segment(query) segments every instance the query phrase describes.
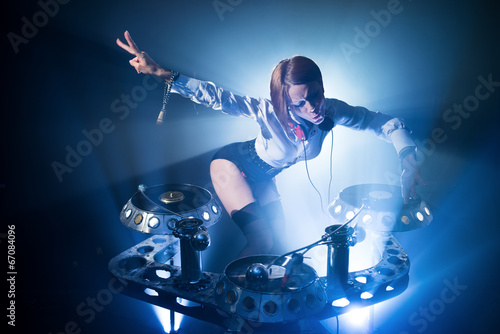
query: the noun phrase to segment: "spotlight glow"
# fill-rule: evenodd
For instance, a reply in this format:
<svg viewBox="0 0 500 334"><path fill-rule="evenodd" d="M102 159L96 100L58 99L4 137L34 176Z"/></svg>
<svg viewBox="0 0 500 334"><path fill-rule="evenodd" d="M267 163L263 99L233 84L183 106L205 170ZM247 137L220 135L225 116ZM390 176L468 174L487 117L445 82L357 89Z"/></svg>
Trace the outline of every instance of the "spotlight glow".
<svg viewBox="0 0 500 334"><path fill-rule="evenodd" d="M153 310L156 314L158 319L162 325L163 329L166 333L170 333L172 329L171 327L171 323L170 319L171 311L167 309L154 305L152 305L153 309ZM174 317L175 322L174 331L178 331L183 318L183 315L179 313L174 313L175 315L175 319Z"/></svg>
<svg viewBox="0 0 500 334"><path fill-rule="evenodd" d="M153 228L157 228L159 226L160 222L158 218L156 217L152 217L149 221L148 226L149 224L149 227Z"/></svg>
<svg viewBox="0 0 500 334"><path fill-rule="evenodd" d="M144 290L144 294L145 293L150 296L157 296L159 295L157 291L153 289L147 288Z"/></svg>
<svg viewBox="0 0 500 334"><path fill-rule="evenodd" d="M337 307L344 307L350 304L350 301L346 298L341 298L332 302L332 306Z"/></svg>
<svg viewBox="0 0 500 334"><path fill-rule="evenodd" d="M369 292L363 292L362 294L361 292L360 298L363 299L369 299L373 297L373 296L374 295Z"/></svg>
<svg viewBox="0 0 500 334"><path fill-rule="evenodd" d="M370 315L369 308L370 307L365 307L363 308L358 308L351 311L345 314L346 319L350 324L352 326L357 328L366 327L368 323Z"/></svg>
<svg viewBox="0 0 500 334"><path fill-rule="evenodd" d="M418 212L417 211L416 216L418 220L423 221L424 219L424 217L422 213L421 212Z"/></svg>
<svg viewBox="0 0 500 334"><path fill-rule="evenodd" d="M187 299L182 299L184 298L177 297L176 300L176 302L180 305L187 307L196 307L201 306L201 304L191 301Z"/></svg>
<svg viewBox="0 0 500 334"><path fill-rule="evenodd" d="M364 276L358 276L354 279L360 283L365 284L366 284L367 280L368 279Z"/></svg>
<svg viewBox="0 0 500 334"><path fill-rule="evenodd" d="M156 270L156 275L161 278L166 279L170 277L170 272L165 270Z"/></svg>
<svg viewBox="0 0 500 334"><path fill-rule="evenodd" d="M370 215L364 215L362 221L363 219L363 223L366 224L370 224L373 220L372 216Z"/></svg>

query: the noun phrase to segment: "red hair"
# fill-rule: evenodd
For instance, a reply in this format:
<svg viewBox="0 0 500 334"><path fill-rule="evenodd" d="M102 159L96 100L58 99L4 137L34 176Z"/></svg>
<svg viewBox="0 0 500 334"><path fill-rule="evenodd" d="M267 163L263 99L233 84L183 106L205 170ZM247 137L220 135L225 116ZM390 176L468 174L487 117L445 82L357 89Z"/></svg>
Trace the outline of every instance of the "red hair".
<svg viewBox="0 0 500 334"><path fill-rule="evenodd" d="M322 76L319 68L315 62L307 57L299 56L295 56L291 58L282 60L273 71L270 84L271 100L273 107L277 117L284 129L288 128L289 119L288 110L288 103L289 99L288 92L289 88L293 85L304 84L316 81L320 84L324 93Z"/></svg>

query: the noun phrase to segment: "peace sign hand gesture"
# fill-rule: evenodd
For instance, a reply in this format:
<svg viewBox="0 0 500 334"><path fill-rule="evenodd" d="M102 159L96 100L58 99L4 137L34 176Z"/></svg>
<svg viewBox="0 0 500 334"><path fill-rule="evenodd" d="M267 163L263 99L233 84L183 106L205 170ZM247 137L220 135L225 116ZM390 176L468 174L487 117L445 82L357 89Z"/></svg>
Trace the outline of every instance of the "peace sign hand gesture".
<svg viewBox="0 0 500 334"><path fill-rule="evenodd" d="M165 80L169 80L172 73L162 68L145 52L140 50L135 43L131 37L128 31L125 31L124 36L128 44L123 43L118 37L116 43L123 49L131 54L136 56L128 62L136 69L137 73L141 73L154 75L159 77Z"/></svg>

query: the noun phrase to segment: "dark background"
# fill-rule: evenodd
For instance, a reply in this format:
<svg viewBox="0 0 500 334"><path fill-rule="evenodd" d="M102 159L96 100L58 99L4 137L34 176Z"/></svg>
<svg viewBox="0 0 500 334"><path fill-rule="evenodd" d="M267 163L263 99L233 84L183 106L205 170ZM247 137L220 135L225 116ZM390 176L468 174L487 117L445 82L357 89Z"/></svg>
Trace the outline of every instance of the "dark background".
<svg viewBox="0 0 500 334"><path fill-rule="evenodd" d="M110 279L106 264L116 255L147 237L124 227L119 220L119 211L140 184L189 183L212 189L207 171L214 149L232 141L253 138L256 128L252 121L232 118L172 95L165 124L162 128L155 125L162 98L162 85L138 95L145 79L128 65L129 55L114 44L127 28L137 43L162 65L201 79L210 80L239 93L268 98L268 81L273 66L286 57L301 53L316 60L324 73L327 95L406 119L424 154L421 169L428 184L419 191L434 211L434 222L424 229L396 235L412 261L409 290L375 314L373 330L379 333L485 333L497 330L500 295L498 291L499 236L498 209L498 135L500 87L492 87L489 95L465 117L445 118L448 109L474 95L482 77L500 83L498 9L491 1L456 1L402 0L388 23L372 36L368 44L346 58L340 45L355 45L356 27L363 29L374 19L370 12L388 9L388 1L224 1L228 9L219 15L213 1L69 1L65 4L51 3L52 16L42 16L40 3L31 0L2 4L2 140L2 172L0 179L2 219L1 242L3 254L7 254L7 225L16 225L16 326L13 332L61 333L68 322L75 321L83 333L163 333L159 320L148 304L117 294L90 323L76 313L77 306L106 288ZM335 145L343 154L336 162L333 194L352 184L384 181L390 173L397 173L395 153L381 163L369 162L376 150L391 150L370 139L355 143L345 139L351 135L340 132ZM223 220L209 230L214 244L204 254L206 270L221 272L239 250L243 239L226 215ZM54 171L54 162L65 164L67 148L74 149L85 138L82 131L96 129L104 118L111 121L109 130L87 155L59 179ZM289 189L304 189L304 198L311 187L304 179L303 166L297 166L298 180L291 172L282 177L284 207L306 212L313 206ZM447 282L456 282L465 287L453 302L425 321L426 327L409 322L410 317L440 299ZM223 333L222 329L185 317L181 329L186 333ZM124 107L123 94L133 96L128 115L117 111L116 106ZM432 131L439 128L445 133L441 143L431 143ZM353 328L341 317L341 332L368 331ZM9 40L12 33L26 39L15 48ZM25 23L39 23L38 31L22 31ZM287 236L298 246L305 243L293 232ZM8 302L6 289L1 294L4 311ZM5 255L1 270L8 272ZM344 151L355 146L357 154ZM334 321L325 324L334 331Z"/></svg>

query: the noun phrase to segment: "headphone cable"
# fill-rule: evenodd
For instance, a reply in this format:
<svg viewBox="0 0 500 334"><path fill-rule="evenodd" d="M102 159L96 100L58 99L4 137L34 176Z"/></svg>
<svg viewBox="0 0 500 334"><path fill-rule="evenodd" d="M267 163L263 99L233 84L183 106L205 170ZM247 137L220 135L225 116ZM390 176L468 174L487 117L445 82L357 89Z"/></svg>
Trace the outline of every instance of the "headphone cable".
<svg viewBox="0 0 500 334"><path fill-rule="evenodd" d="M334 144L333 131L330 131L331 137L330 159L330 166L329 170L330 176L328 190L328 206L331 202L331 188L333 177L333 148Z"/></svg>
<svg viewBox="0 0 500 334"><path fill-rule="evenodd" d="M318 195L320 200L321 209L323 213L327 216L328 216L324 209L322 196L320 192L314 184L312 180L309 172L307 155L305 143L305 140L301 140L302 144L303 144L304 158L306 171L308 179L314 189ZM332 168L333 144L333 133L331 133L332 137L332 140L330 154L330 177L328 189L328 205L330 202L330 198L332 179Z"/></svg>

